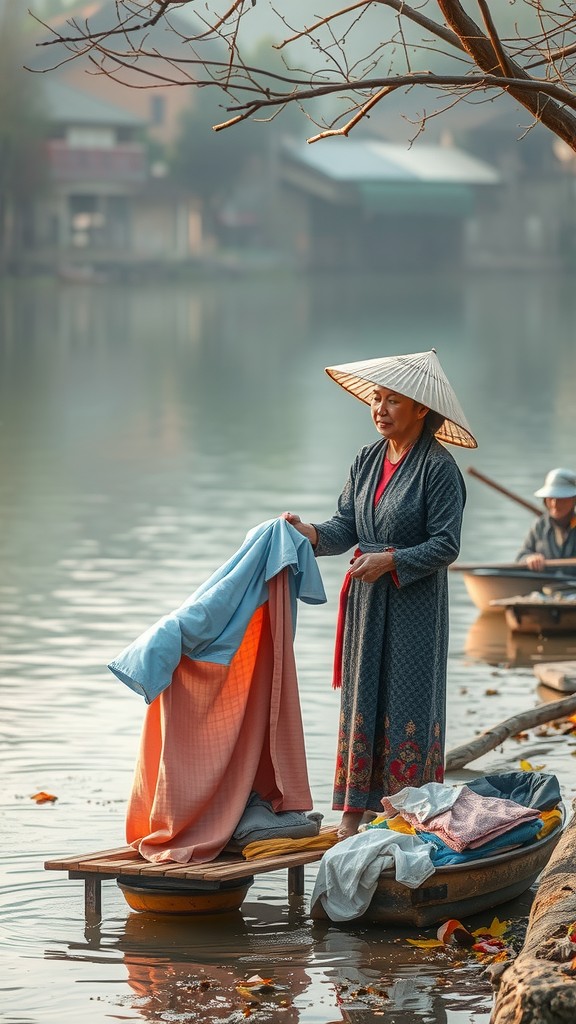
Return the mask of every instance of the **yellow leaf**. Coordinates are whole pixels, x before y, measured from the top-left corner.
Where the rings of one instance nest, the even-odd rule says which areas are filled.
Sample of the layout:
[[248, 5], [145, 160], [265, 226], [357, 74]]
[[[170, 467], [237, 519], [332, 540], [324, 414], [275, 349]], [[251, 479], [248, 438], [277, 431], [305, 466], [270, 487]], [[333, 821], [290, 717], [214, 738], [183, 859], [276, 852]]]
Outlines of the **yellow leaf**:
[[509, 921], [505, 921], [501, 922], [497, 917], [494, 917], [489, 928], [489, 932], [492, 937], [503, 937], [508, 930], [510, 923]]
[[435, 939], [424, 939], [420, 940], [410, 939], [406, 939], [407, 943], [414, 946], [421, 948], [433, 948], [444, 947], [445, 944], [439, 940]]
[[510, 925], [510, 921], [505, 921], [501, 922], [497, 917], [494, 917], [489, 928], [482, 927], [472, 932], [472, 936], [479, 938], [502, 938], [508, 930]]
[[250, 988], [243, 985], [237, 985], [236, 988], [237, 993], [245, 1000], [256, 1003], [260, 1001], [259, 996]]
[[520, 762], [520, 768], [525, 771], [530, 772], [535, 771], [539, 771], [546, 767], [543, 765], [538, 765], [534, 766], [530, 761], [523, 759]]

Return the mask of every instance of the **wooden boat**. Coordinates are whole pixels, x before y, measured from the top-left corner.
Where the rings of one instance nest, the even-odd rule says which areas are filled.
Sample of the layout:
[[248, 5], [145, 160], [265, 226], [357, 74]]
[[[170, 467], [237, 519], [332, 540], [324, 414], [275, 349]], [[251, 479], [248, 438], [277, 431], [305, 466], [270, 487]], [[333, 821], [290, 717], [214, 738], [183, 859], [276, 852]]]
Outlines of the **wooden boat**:
[[507, 625], [512, 632], [536, 635], [576, 633], [576, 599], [571, 600], [557, 596], [547, 598], [545, 595], [536, 597], [526, 596], [510, 597], [494, 603], [504, 610]]
[[501, 613], [503, 609], [492, 602], [512, 597], [525, 595], [539, 589], [548, 584], [553, 584], [567, 579], [552, 571], [544, 572], [534, 572], [527, 569], [517, 568], [504, 569], [478, 567], [463, 572], [463, 578], [468, 593], [473, 602], [482, 612]]
[[[354, 923], [427, 927], [452, 918], [461, 919], [499, 905], [519, 896], [533, 884], [548, 861], [562, 833], [562, 825], [542, 839], [519, 848], [467, 863], [440, 867], [417, 888], [411, 889], [396, 880], [393, 868], [381, 874], [376, 891], [366, 912], [356, 919]], [[329, 920], [322, 904], [318, 900], [311, 909], [311, 917], [315, 920]]]

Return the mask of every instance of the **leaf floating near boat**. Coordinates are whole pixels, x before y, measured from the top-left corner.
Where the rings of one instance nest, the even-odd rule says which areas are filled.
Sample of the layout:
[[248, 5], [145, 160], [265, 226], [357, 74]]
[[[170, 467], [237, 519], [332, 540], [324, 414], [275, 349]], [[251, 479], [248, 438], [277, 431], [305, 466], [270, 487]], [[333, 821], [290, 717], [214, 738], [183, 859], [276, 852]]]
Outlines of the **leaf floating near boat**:
[[441, 948], [445, 946], [444, 942], [438, 939], [407, 939], [406, 942], [411, 945], [422, 949]]

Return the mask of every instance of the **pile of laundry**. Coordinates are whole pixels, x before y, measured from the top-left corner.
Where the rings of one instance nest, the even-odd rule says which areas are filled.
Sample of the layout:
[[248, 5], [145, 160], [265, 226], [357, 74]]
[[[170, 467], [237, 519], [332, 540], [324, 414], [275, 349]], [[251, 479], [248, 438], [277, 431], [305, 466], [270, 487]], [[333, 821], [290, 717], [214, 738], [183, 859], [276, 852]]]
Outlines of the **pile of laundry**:
[[558, 781], [551, 773], [520, 771], [484, 776], [458, 786], [430, 782], [420, 788], [406, 787], [396, 794], [382, 800], [383, 814], [374, 819], [355, 835], [343, 840], [325, 854], [321, 862], [312, 898], [312, 906], [319, 899], [329, 918], [335, 921], [350, 920], [361, 915], [368, 908], [382, 871], [394, 867], [396, 879], [411, 888], [417, 888], [440, 866], [464, 863], [513, 849], [542, 838], [561, 826], [560, 793]]

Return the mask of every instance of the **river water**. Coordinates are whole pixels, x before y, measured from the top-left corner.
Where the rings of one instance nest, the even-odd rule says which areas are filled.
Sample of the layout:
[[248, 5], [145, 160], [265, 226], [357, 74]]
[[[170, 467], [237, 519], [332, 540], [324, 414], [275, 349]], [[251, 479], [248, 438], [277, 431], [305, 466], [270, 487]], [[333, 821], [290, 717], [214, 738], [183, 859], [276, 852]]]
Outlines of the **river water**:
[[[436, 347], [481, 445], [477, 452], [454, 452], [463, 470], [472, 465], [529, 498], [552, 465], [573, 465], [576, 295], [572, 280], [517, 276], [344, 278], [332, 277], [246, 278], [134, 287], [67, 285], [48, 280], [0, 284], [0, 648], [2, 724], [1, 1020], [13, 1024], [241, 1021], [245, 1010], [234, 986], [256, 973], [285, 987], [285, 1004], [252, 1010], [255, 1020], [305, 1024], [375, 1020], [487, 1024], [491, 991], [478, 963], [409, 947], [404, 932], [313, 925], [306, 914], [315, 868], [306, 869], [306, 899], [286, 905], [284, 872], [259, 876], [239, 914], [213, 920], [170, 920], [131, 912], [114, 882], [104, 883], [102, 922], [85, 926], [82, 883], [43, 869], [45, 859], [122, 845], [124, 816], [145, 704], [107, 671], [107, 662], [157, 618], [177, 605], [237, 549], [250, 527], [289, 508], [311, 519], [328, 517], [356, 450], [373, 436], [369, 412], [326, 378], [323, 366], [357, 358]], [[576, 654], [575, 645], [513, 641], [501, 623], [480, 622], [458, 575], [451, 576], [448, 748], [540, 699], [531, 667], [534, 660]], [[345, 556], [321, 562], [329, 604], [300, 607], [296, 648], [314, 806], [329, 820], [338, 702], [329, 684], [337, 591], [347, 563]], [[469, 477], [462, 558], [510, 560], [531, 522], [530, 514]], [[571, 739], [533, 736], [521, 746], [513, 740], [472, 767], [516, 767], [523, 756], [558, 772], [566, 799], [575, 793]], [[383, 993], [376, 1009], [357, 987], [373, 985]], [[30, 797], [42, 789], [59, 797], [54, 804], [37, 805]], [[505, 912], [524, 915], [526, 898]]]

